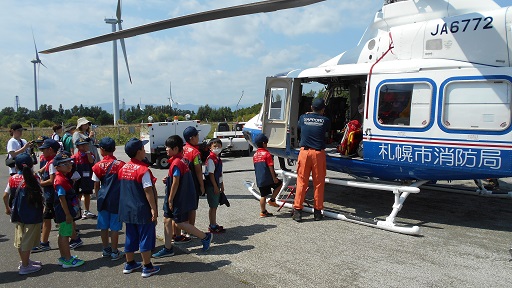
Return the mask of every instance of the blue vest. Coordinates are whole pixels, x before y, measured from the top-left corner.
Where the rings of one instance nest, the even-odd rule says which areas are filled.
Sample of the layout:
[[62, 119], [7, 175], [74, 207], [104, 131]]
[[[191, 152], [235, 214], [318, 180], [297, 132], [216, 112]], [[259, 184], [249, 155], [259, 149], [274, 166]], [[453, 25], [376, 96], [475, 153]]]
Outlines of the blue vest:
[[172, 172], [175, 166], [180, 170], [180, 180], [178, 188], [175, 195], [173, 199], [173, 208], [172, 212], [174, 216], [175, 215], [184, 214], [197, 209], [196, 202], [197, 204], [196, 198], [197, 199], [194, 183], [192, 176], [193, 174], [188, 167], [185, 158], [177, 157], [173, 159], [171, 165], [169, 169], [169, 175], [167, 178], [166, 183], [164, 203], [164, 209], [167, 213], [171, 212], [169, 209], [168, 201], [173, 180]]
[[[55, 187], [54, 189], [53, 184], [47, 186], [43, 186], [43, 194], [44, 200], [46, 204], [53, 204], [55, 201]], [[50, 172], [49, 168], [51, 163], [53, 159], [45, 162], [49, 164], [43, 170], [43, 174], [41, 174], [41, 180], [45, 181], [49, 179], [50, 179]]]
[[130, 161], [129, 163], [125, 164], [119, 172], [120, 189], [119, 208], [118, 214], [119, 216], [119, 221], [131, 224], [146, 224], [151, 223], [152, 214], [151, 213], [151, 207], [146, 197], [145, 192], [142, 186], [142, 177], [149, 169], [141, 164], [137, 164]]
[[[38, 203], [38, 205], [29, 204], [27, 192], [25, 189], [25, 184], [22, 184], [16, 196], [13, 201], [11, 209], [11, 222], [17, 222], [27, 224], [35, 224], [43, 222], [43, 207], [42, 203]], [[10, 193], [16, 193], [17, 187], [10, 187]], [[20, 174], [16, 174], [21, 176], [22, 177]]]
[[[55, 186], [60, 185], [64, 189], [66, 193], [65, 198], [68, 209], [71, 216], [74, 220], [77, 216], [78, 212], [80, 208], [79, 201], [76, 193], [72, 186], [71, 179], [68, 178], [57, 172], [56, 177]], [[61, 223], [66, 221], [66, 216], [60, 202], [60, 197], [56, 196], [54, 204], [55, 216], [55, 223]], [[54, 193], [57, 194], [57, 192]]]
[[257, 187], [265, 187], [270, 185], [274, 183], [268, 164], [266, 162], [267, 157], [272, 157], [266, 149], [262, 148], [258, 148], [258, 149], [253, 156], [253, 160], [255, 172], [256, 177]]
[[[212, 152], [211, 152], [206, 161], [207, 164], [209, 159], [212, 159], [215, 165], [215, 170], [213, 174], [217, 185], [220, 188], [219, 186], [220, 178], [222, 175], [222, 169], [223, 165], [222, 164], [222, 160], [216, 155]], [[209, 175], [205, 175], [205, 185], [212, 186], [214, 185], [212, 184]]]
[[[80, 163], [76, 160], [76, 171], [80, 174], [81, 178], [77, 180], [77, 184], [76, 189], [80, 188], [83, 191], [92, 191], [94, 188], [94, 182], [92, 179], [92, 168], [93, 164], [83, 161], [84, 163]], [[89, 177], [84, 177], [84, 172], [88, 173]], [[80, 152], [77, 153], [80, 155]]]
[[113, 214], [118, 214], [119, 209], [120, 187], [121, 185], [117, 173], [113, 173], [111, 172], [113, 164], [116, 162], [114, 161], [110, 165], [104, 177], [100, 181], [101, 185], [98, 192], [97, 205], [97, 210], [101, 211], [105, 210]]

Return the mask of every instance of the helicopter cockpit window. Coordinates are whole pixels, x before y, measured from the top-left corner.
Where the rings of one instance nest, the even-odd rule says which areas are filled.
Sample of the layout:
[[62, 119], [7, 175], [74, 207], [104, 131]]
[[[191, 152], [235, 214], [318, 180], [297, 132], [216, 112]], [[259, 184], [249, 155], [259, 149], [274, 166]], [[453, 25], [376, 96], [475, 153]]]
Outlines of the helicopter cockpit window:
[[286, 100], [286, 98], [288, 94], [288, 89], [284, 88], [272, 88], [271, 91], [271, 99], [270, 97], [271, 102], [269, 106], [269, 120], [284, 120], [284, 112]]
[[504, 80], [486, 80], [466, 81], [453, 81], [447, 84], [444, 90], [442, 120], [443, 126], [448, 129], [465, 130], [499, 131], [503, 131], [509, 128], [512, 116], [511, 109], [511, 82]]
[[378, 122], [382, 125], [417, 127], [426, 127], [430, 122], [430, 116], [432, 97], [432, 87], [427, 83], [396, 83], [391, 84], [386, 84], [381, 86], [379, 94], [378, 117]]

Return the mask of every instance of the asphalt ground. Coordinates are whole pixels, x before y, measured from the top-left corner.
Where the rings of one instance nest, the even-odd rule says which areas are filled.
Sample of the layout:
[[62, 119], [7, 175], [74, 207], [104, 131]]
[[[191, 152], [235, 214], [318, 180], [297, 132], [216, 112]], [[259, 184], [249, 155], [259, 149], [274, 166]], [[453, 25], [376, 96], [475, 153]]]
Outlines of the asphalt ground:
[[[101, 241], [93, 219], [77, 221], [85, 244], [72, 253], [87, 261], [82, 267], [65, 270], [55, 264], [59, 256], [57, 248], [57, 231], [52, 231], [50, 239], [53, 250], [32, 255], [32, 259], [46, 263], [41, 271], [28, 276], [17, 275], [19, 257], [13, 246], [14, 227], [7, 216], [0, 217], [0, 285], [12, 287], [60, 287], [67, 286], [111, 287], [154, 286], [194, 287], [437, 287], [509, 287], [512, 279], [509, 249], [512, 245], [512, 210], [511, 199], [499, 199], [422, 189], [420, 193], [409, 196], [396, 220], [400, 225], [419, 225], [421, 230], [420, 236], [409, 236], [342, 221], [325, 218], [321, 221], [313, 221], [312, 215], [306, 213], [304, 223], [297, 223], [290, 218], [290, 210], [285, 208], [279, 212], [273, 206], [268, 209], [277, 216], [269, 218], [259, 218], [259, 204], [244, 186], [245, 180], [255, 181], [251, 157], [232, 158], [223, 157], [225, 188], [231, 207], [219, 206], [218, 223], [227, 229], [227, 233], [215, 235], [211, 249], [203, 254], [199, 239], [175, 247], [176, 256], [154, 260], [154, 264], [161, 265], [163, 271], [143, 280], [138, 272], [127, 275], [122, 274], [123, 260], [115, 262], [101, 258]], [[394, 198], [391, 192], [326, 185], [325, 204], [327, 209], [363, 217], [383, 219], [390, 213]], [[195, 226], [206, 231], [208, 223], [208, 207], [206, 198], [201, 198]], [[162, 203], [164, 187], [161, 181], [168, 171], [151, 168], [158, 180], [159, 207]], [[500, 183], [502, 190], [512, 191], [512, 179], [506, 179]], [[458, 181], [449, 185], [472, 187], [472, 181]], [[156, 234], [162, 237], [163, 231], [161, 212]], [[122, 147], [115, 153], [120, 159], [127, 160]], [[328, 176], [341, 178], [349, 176], [329, 172]], [[7, 177], [1, 177], [0, 186], [5, 187]], [[157, 249], [164, 243], [158, 240]], [[124, 244], [124, 233], [119, 241]], [[313, 198], [308, 192], [307, 198]]]

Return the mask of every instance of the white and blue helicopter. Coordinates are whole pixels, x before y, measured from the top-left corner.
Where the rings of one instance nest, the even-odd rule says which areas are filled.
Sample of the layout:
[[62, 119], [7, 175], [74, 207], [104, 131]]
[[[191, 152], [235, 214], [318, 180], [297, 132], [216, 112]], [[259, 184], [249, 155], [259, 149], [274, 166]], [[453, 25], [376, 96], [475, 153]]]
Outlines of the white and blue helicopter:
[[[298, 158], [300, 137], [297, 125], [299, 116], [310, 109], [312, 98], [303, 97], [303, 92], [309, 91], [312, 84], [319, 84], [325, 87], [327, 108], [324, 114], [332, 120], [332, 132], [326, 135], [326, 142], [334, 142], [327, 150], [327, 169], [353, 175], [364, 181], [344, 181], [337, 179], [326, 179], [326, 183], [393, 191], [395, 198], [393, 210], [384, 222], [324, 211], [324, 215], [407, 234], [419, 233], [419, 227], [400, 227], [394, 224], [394, 219], [409, 194], [419, 192], [419, 187], [430, 181], [512, 177], [512, 116], [511, 112], [512, 72], [510, 56], [512, 51], [511, 32], [512, 11], [497, 5], [494, 1], [434, 0], [389, 0], [377, 13], [356, 48], [340, 54], [317, 67], [285, 73], [267, 78], [264, 103], [260, 114], [245, 124], [244, 134], [248, 142], [261, 132], [269, 137], [268, 150], [275, 155], [294, 160]], [[340, 153], [338, 144], [353, 140], [349, 136], [354, 137], [359, 148], [359, 153]], [[339, 132], [354, 118], [361, 122], [360, 135]], [[371, 183], [376, 179], [402, 182], [410, 185]], [[295, 173], [282, 172], [286, 186]], [[478, 193], [492, 196], [479, 182]], [[258, 198], [257, 193], [248, 182], [246, 187]], [[510, 192], [498, 196], [511, 197]]]
[[[406, 227], [395, 225], [395, 218], [410, 193], [418, 193], [420, 186], [432, 180], [446, 180], [500, 178], [512, 176], [512, 117], [511, 113], [512, 72], [510, 55], [512, 51], [512, 11], [501, 7], [491, 0], [386, 0], [355, 48], [342, 53], [316, 67], [282, 74], [267, 78], [264, 103], [260, 114], [244, 125], [244, 134], [248, 141], [263, 131], [269, 138], [268, 148], [275, 155], [293, 160], [298, 158], [300, 136], [297, 130], [298, 117], [309, 110], [312, 98], [303, 97], [303, 92], [315, 84], [325, 87], [327, 104], [326, 115], [332, 120], [332, 131], [325, 139], [331, 143], [328, 149], [327, 169], [356, 176], [357, 181], [326, 178], [326, 183], [392, 191], [395, 195], [393, 210], [383, 222], [324, 211], [323, 215], [406, 234], [419, 234], [419, 226]], [[270, 0], [209, 11], [156, 22], [108, 34], [47, 50], [40, 53], [52, 53], [200, 22], [311, 5], [326, 0]], [[358, 119], [361, 133], [341, 136], [343, 128], [353, 119]], [[347, 138], [352, 146], [362, 147], [358, 153], [340, 153], [336, 147]], [[287, 186], [295, 173], [280, 171]], [[255, 196], [259, 197], [251, 182], [245, 184]], [[372, 181], [377, 179], [394, 182], [389, 184]]]

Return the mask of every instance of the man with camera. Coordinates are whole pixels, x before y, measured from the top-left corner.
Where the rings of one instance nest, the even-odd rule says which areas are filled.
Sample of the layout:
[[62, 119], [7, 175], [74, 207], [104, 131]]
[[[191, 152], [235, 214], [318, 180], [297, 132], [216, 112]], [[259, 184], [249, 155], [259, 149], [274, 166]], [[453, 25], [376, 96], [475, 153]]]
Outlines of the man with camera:
[[[16, 170], [14, 164], [14, 158], [18, 155], [22, 153], [26, 153], [30, 154], [33, 145], [33, 141], [29, 142], [21, 138], [23, 130], [28, 130], [22, 127], [22, 125], [18, 123], [15, 123], [11, 125], [9, 133], [12, 138], [7, 142], [7, 151], [8, 155], [6, 161], [6, 165], [9, 166], [9, 174], [12, 175], [16, 173]], [[8, 164], [12, 163], [12, 165]]]

